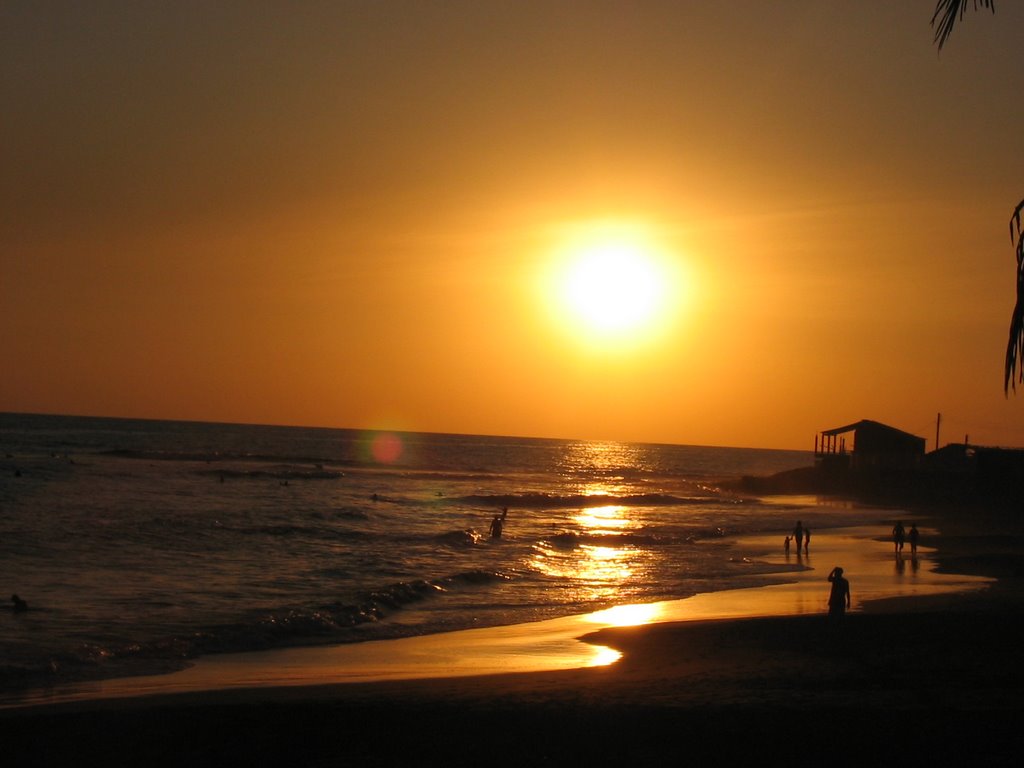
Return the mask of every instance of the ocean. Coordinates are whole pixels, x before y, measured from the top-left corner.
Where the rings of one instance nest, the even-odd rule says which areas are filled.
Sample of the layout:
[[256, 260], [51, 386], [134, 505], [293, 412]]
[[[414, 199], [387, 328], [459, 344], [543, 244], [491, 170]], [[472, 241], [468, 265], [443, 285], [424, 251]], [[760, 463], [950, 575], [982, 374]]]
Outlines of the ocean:
[[[12, 414], [0, 414], [0, 595], [0, 692], [73, 681], [175, 670], [200, 655], [326, 643], [347, 643], [540, 620], [627, 604], [684, 598], [698, 593], [778, 582], [802, 563], [763, 559], [738, 545], [744, 536], [778, 532], [779, 546], [797, 518], [814, 529], [846, 526], [856, 513], [841, 505], [819, 505], [812, 499], [758, 500], [722, 489], [727, 479], [808, 466], [811, 452], [710, 447]], [[29, 608], [16, 612], [6, 596], [17, 593]], [[492, 522], [504, 512], [501, 537], [490, 536]]]

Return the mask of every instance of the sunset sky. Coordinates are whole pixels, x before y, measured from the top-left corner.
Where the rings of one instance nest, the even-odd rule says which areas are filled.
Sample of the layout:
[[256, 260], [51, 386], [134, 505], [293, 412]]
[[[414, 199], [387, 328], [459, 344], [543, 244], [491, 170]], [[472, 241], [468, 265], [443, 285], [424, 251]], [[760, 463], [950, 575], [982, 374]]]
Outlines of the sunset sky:
[[[934, 0], [667, 2], [443, 2], [11, 2], [0, 4], [0, 323], [4, 329], [0, 411], [12, 411], [810, 449], [818, 431], [869, 417], [934, 440], [936, 413], [943, 413], [942, 440], [1024, 447], [1024, 392], [1004, 397], [1001, 375], [1016, 272], [1007, 219], [1024, 193], [1024, 4], [999, 3], [996, 14], [970, 11], [940, 54], [931, 40]], [[610, 283], [590, 279], [610, 264]]]

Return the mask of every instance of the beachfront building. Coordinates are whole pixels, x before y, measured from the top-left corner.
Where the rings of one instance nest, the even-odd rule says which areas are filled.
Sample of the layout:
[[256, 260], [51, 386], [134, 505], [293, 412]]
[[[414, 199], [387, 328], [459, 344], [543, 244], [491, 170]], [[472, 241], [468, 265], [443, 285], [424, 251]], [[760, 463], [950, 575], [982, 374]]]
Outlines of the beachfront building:
[[918, 467], [925, 453], [926, 439], [878, 422], [864, 419], [854, 423], [823, 431], [815, 438], [815, 460], [820, 466], [845, 467], [860, 470], [875, 468], [880, 469], [909, 469]]
[[823, 431], [815, 438], [815, 467], [809, 483], [803, 478], [805, 486], [827, 494], [844, 494], [874, 503], [902, 505], [953, 505], [962, 510], [985, 509], [1007, 509], [1019, 514], [1024, 507], [1024, 450], [977, 446], [968, 443], [952, 444], [926, 454], [926, 439], [871, 420], [862, 420], [851, 424]]
[[949, 444], [927, 455], [923, 466], [933, 486], [945, 488], [946, 495], [951, 498], [962, 498], [982, 499], [988, 502], [1007, 500], [1018, 510], [1024, 489], [1024, 450], [971, 445], [965, 439], [965, 443]]

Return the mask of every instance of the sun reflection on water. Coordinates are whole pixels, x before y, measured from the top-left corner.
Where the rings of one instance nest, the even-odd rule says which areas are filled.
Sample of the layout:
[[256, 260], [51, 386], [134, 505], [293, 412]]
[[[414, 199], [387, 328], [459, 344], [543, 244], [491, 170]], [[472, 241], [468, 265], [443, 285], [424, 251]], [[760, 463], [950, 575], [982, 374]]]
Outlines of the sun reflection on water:
[[620, 503], [644, 492], [637, 487], [637, 479], [645, 475], [642, 451], [635, 445], [608, 443], [580, 443], [568, 448], [559, 470], [577, 508], [566, 511], [565, 528], [534, 545], [529, 567], [540, 573], [567, 585], [566, 598], [584, 605], [598, 606], [638, 600], [649, 579], [653, 555], [639, 535], [646, 524], [647, 513], [642, 506]]
[[580, 443], [567, 447], [560, 464], [560, 473], [567, 486], [578, 484], [578, 493], [591, 496], [604, 495], [612, 496], [630, 491], [629, 477], [644, 470], [643, 452], [636, 446], [620, 443], [607, 442], [603, 443]]
[[578, 564], [580, 575], [590, 581], [603, 582], [616, 582], [628, 579], [632, 573], [632, 565], [629, 551], [605, 546], [594, 546], [584, 545], [579, 549], [584, 556]]
[[618, 529], [633, 527], [634, 523], [626, 515], [626, 508], [619, 505], [607, 505], [598, 507], [593, 507], [582, 509], [574, 516], [573, 520], [584, 529]]
[[546, 575], [574, 583], [578, 599], [587, 601], [616, 599], [620, 595], [622, 585], [634, 575], [633, 554], [631, 550], [605, 546], [597, 546], [582, 544], [568, 553], [549, 548], [538, 548], [532, 559], [532, 566]]
[[632, 585], [643, 579], [646, 570], [644, 564], [649, 554], [629, 541], [626, 531], [639, 526], [628, 507], [617, 505], [606, 505], [597, 507], [580, 509], [570, 517], [573, 528], [535, 546], [531, 566], [543, 574], [571, 584], [574, 597], [581, 602], [605, 602], [628, 599]]

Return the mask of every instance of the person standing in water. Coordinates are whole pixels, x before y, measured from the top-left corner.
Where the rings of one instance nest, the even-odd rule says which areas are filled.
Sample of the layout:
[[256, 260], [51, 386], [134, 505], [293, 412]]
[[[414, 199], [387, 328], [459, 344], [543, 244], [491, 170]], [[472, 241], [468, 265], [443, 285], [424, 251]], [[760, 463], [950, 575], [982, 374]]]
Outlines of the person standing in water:
[[501, 538], [502, 534], [502, 520], [501, 515], [496, 515], [491, 522], [489, 531], [492, 538]]
[[828, 576], [828, 580], [832, 585], [828, 602], [830, 619], [835, 622], [841, 622], [845, 615], [845, 611], [850, 608], [851, 600], [849, 582], [843, 575], [843, 569], [836, 566]]

